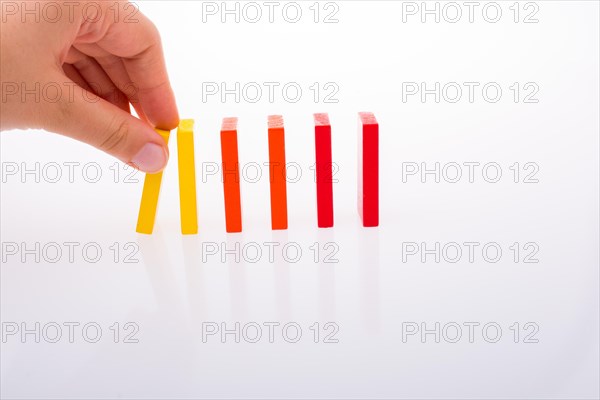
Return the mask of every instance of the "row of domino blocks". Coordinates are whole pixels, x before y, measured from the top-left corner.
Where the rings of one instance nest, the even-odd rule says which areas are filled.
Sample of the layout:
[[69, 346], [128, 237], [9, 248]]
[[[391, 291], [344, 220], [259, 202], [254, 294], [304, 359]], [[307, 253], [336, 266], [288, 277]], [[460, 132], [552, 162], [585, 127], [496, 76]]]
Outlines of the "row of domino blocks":
[[[379, 132], [378, 123], [373, 113], [359, 113], [358, 146], [358, 211], [364, 227], [376, 227], [379, 223], [379, 169]], [[220, 132], [221, 140], [223, 182], [226, 224], [226, 231], [230, 233], [242, 231], [242, 219], [237, 134], [237, 118], [224, 118]], [[268, 142], [269, 146], [271, 222], [273, 230], [288, 229], [285, 144], [285, 130], [282, 116], [272, 114], [268, 119]], [[181, 228], [182, 234], [194, 234], [198, 232], [193, 128], [194, 120], [182, 120], [177, 130], [177, 147], [180, 197]], [[331, 125], [327, 114], [314, 114], [315, 138], [317, 211], [319, 228], [334, 227], [333, 197]], [[146, 174], [136, 229], [137, 233], [152, 234], [154, 226], [162, 177], [162, 172], [154, 174]], [[171, 132], [156, 129], [168, 145]]]

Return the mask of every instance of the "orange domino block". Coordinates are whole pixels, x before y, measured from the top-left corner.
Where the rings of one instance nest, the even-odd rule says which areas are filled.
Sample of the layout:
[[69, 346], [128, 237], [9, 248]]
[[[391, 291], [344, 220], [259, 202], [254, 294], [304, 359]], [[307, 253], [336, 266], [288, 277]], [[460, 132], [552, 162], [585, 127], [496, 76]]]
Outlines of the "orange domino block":
[[222, 166], [224, 193], [224, 197], [226, 224], [226, 233], [242, 232], [242, 219], [238, 155], [237, 132], [237, 118], [224, 118], [222, 124], [221, 135]]
[[[154, 174], [146, 174], [144, 182], [142, 195], [138, 217], [136, 232], [146, 234], [152, 234], [154, 226], [162, 179], [162, 171]], [[168, 144], [170, 133], [171, 132], [158, 129], [155, 129], [165, 141]]]
[[288, 229], [287, 202], [285, 145], [283, 117], [278, 115], [272, 115], [268, 117], [268, 134], [269, 152], [270, 172], [269, 170], [270, 182], [271, 216], [272, 230]]

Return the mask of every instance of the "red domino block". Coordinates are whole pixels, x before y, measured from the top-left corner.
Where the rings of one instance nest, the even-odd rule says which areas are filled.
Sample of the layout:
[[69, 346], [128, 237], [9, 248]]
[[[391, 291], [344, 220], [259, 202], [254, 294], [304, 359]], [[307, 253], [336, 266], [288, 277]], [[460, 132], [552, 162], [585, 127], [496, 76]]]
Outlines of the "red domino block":
[[288, 229], [287, 203], [286, 176], [285, 144], [283, 118], [278, 115], [272, 115], [268, 117], [268, 136], [269, 152], [270, 172], [269, 170], [270, 182], [271, 214], [272, 230]]
[[379, 134], [378, 123], [373, 113], [365, 112], [359, 113], [358, 139], [358, 211], [364, 227], [375, 227], [379, 225], [379, 181], [378, 176], [379, 168]]
[[334, 223], [333, 212], [333, 190], [332, 157], [331, 128], [328, 116], [325, 112], [320, 114], [314, 114], [315, 134], [316, 164], [316, 180], [317, 202], [318, 228], [324, 228], [333, 227]]
[[221, 138], [222, 162], [225, 212], [226, 220], [226, 232], [233, 233], [242, 231], [242, 218], [239, 171], [237, 136], [237, 118], [224, 118], [220, 134]]

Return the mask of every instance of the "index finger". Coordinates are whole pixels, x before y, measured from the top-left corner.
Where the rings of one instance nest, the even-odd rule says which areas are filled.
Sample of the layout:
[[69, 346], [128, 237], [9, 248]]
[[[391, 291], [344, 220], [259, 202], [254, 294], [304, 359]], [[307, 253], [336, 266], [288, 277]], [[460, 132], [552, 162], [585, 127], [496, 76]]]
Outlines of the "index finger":
[[[179, 117], [175, 99], [166, 68], [160, 35], [154, 24], [144, 14], [136, 13], [134, 21], [125, 21], [121, 18], [110, 23], [105, 33], [96, 43], [99, 47], [108, 52], [122, 58], [129, 77], [136, 88], [140, 105], [149, 122], [159, 129], [173, 129], [179, 124]], [[121, 7], [137, 7], [132, 3], [122, 2]]]

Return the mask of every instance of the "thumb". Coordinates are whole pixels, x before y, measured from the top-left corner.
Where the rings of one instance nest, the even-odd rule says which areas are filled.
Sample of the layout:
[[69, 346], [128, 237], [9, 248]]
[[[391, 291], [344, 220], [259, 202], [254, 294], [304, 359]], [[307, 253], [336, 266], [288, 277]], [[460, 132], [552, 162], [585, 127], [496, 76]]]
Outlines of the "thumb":
[[[149, 124], [135, 117], [93, 93], [87, 91], [68, 79], [63, 74], [53, 82], [63, 82], [61, 95], [57, 101], [51, 102], [42, 102], [42, 127], [47, 130], [64, 135], [91, 145], [142, 171], [149, 173], [155, 173], [160, 171], [166, 166], [169, 156], [168, 148], [164, 140]], [[170, 130], [175, 126], [157, 126], [160, 128]]]

